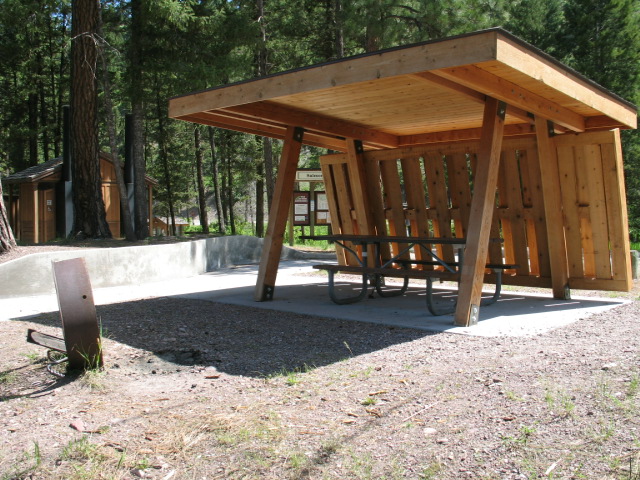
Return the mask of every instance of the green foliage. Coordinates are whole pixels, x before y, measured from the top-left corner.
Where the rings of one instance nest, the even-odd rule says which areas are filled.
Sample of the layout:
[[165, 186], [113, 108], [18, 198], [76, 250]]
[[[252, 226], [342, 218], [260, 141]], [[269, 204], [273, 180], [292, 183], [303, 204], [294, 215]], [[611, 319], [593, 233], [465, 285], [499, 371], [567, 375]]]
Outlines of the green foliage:
[[[193, 125], [168, 119], [167, 99], [175, 95], [361, 53], [501, 25], [633, 103], [640, 101], [640, 14], [636, 0], [457, 0], [430, 3], [420, 0], [264, 0], [264, 10], [259, 17], [255, 0], [131, 0], [127, 2], [102, 0], [103, 31], [102, 54], [107, 56], [119, 139], [123, 142], [124, 114], [130, 111], [133, 92], [144, 104], [145, 155], [148, 173], [160, 182], [154, 193], [155, 211], [161, 216], [189, 217], [197, 203], [194, 161]], [[68, 103], [71, 0], [2, 0], [0, 11], [0, 57], [3, 63], [0, 78], [0, 173], [13, 172], [61, 154], [61, 106]], [[204, 173], [209, 208], [215, 211], [213, 172], [214, 158], [219, 172], [218, 187], [222, 203], [210, 220], [219, 225], [218, 213], [230, 227], [227, 233], [255, 233], [256, 211], [256, 182], [270, 178], [264, 173], [261, 141], [250, 135], [214, 130], [214, 149], [204, 142], [205, 164]], [[637, 132], [623, 132], [631, 237], [640, 240], [640, 137]], [[301, 166], [316, 167], [323, 150], [306, 146], [302, 151]], [[140, 37], [141, 59], [134, 69], [130, 65], [132, 39]], [[133, 31], [132, 10], [140, 5], [140, 31]], [[103, 149], [107, 145], [103, 110], [98, 121]], [[281, 144], [275, 141], [273, 156], [277, 165]]]

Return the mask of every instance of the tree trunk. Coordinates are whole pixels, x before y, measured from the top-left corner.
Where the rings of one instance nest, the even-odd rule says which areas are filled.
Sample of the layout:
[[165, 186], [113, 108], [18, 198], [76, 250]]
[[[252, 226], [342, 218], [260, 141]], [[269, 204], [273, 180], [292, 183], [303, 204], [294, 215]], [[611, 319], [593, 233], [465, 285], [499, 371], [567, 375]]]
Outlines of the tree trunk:
[[38, 70], [39, 71], [37, 84], [38, 88], [38, 96], [40, 104], [39, 111], [40, 109], [40, 124], [42, 128], [42, 143], [43, 161], [46, 162], [50, 160], [49, 155], [49, 151], [50, 147], [49, 142], [49, 123], [47, 117], [47, 107], [45, 90], [44, 85], [44, 74], [42, 64], [42, 58], [40, 54], [37, 56]]
[[9, 223], [8, 214], [4, 204], [2, 186], [0, 177], [0, 254], [8, 251], [17, 245], [16, 244], [15, 239]]
[[35, 166], [38, 162], [38, 120], [37, 116], [38, 110], [38, 96], [35, 92], [28, 95], [28, 119], [29, 131], [28, 135], [29, 143], [29, 166]]
[[196, 173], [199, 202], [200, 214], [200, 225], [201, 223], [203, 233], [208, 234], [209, 232], [209, 226], [206, 201], [206, 195], [203, 176], [203, 153], [201, 143], [200, 127], [197, 124], [194, 129], [194, 137], [196, 160]]
[[268, 209], [270, 210], [275, 188], [274, 166], [273, 159], [273, 152], [272, 139], [269, 137], [263, 137], [263, 152], [265, 175], [265, 182], [266, 188]]
[[209, 138], [212, 161], [212, 172], [215, 204], [220, 234], [225, 235], [226, 232], [224, 212], [222, 206], [220, 187], [218, 167], [218, 160], [216, 154], [215, 147], [214, 130], [212, 126], [208, 127], [209, 133]]
[[335, 50], [336, 58], [344, 58], [344, 31], [343, 26], [344, 18], [343, 20], [344, 13], [343, 11], [342, 0], [334, 0], [335, 29]]
[[228, 148], [227, 151], [227, 206], [228, 210], [229, 218], [228, 224], [230, 225], [232, 235], [236, 235], [236, 230], [234, 210], [233, 184], [232, 165], [231, 159], [228, 153]]
[[256, 196], [255, 219], [256, 224], [255, 235], [260, 238], [264, 237], [264, 223], [265, 219], [264, 208], [264, 163], [260, 162], [257, 162], [256, 167]]
[[[133, 225], [128, 199], [127, 188], [124, 179], [123, 170], [118, 153], [116, 134], [115, 116], [111, 94], [111, 87], [109, 75], [107, 55], [103, 47], [100, 52], [102, 67], [102, 71], [104, 103], [109, 145], [115, 172], [119, 195], [121, 216], [125, 237], [129, 241], [136, 241], [136, 236]], [[98, 34], [101, 39], [104, 38], [102, 32], [102, 19], [100, 15], [98, 26]]]
[[134, 212], [136, 236], [141, 240], [149, 236], [149, 220], [148, 194], [145, 179], [146, 166], [144, 152], [143, 122], [144, 116], [143, 97], [144, 91], [142, 61], [143, 56], [142, 47], [143, 28], [144, 22], [142, 0], [131, 0], [131, 32], [130, 55], [130, 95], [132, 108], [134, 179]]
[[95, 39], [99, 13], [99, 0], [75, 0], [72, 4], [72, 63], [71, 96], [73, 171], [73, 179], [74, 223], [73, 234], [85, 237], [99, 238], [112, 237], [107, 222], [102, 192], [98, 147], [97, 110], [97, 92], [95, 75], [97, 55], [97, 47]]
[[[255, 213], [256, 224], [255, 235], [258, 237], [264, 237], [264, 228], [265, 214], [264, 210], [265, 196], [265, 174], [267, 159], [267, 148], [265, 148], [265, 143], [268, 139], [262, 138], [263, 150], [263, 156], [262, 161], [257, 160], [256, 171], [256, 208]], [[256, 0], [256, 20], [260, 27], [259, 47], [255, 59], [255, 67], [257, 76], [267, 76], [269, 71], [268, 60], [267, 37], [267, 30], [264, 4], [264, 0]], [[274, 186], [269, 185], [267, 181], [267, 191]]]
[[176, 235], [177, 231], [173, 199], [173, 191], [170, 172], [168, 153], [167, 139], [165, 123], [166, 113], [162, 108], [163, 100], [160, 96], [158, 87], [156, 90], [156, 111], [158, 123], [158, 143], [160, 160], [163, 166], [163, 169], [165, 184], [167, 191], [167, 201], [171, 222], [170, 235]]

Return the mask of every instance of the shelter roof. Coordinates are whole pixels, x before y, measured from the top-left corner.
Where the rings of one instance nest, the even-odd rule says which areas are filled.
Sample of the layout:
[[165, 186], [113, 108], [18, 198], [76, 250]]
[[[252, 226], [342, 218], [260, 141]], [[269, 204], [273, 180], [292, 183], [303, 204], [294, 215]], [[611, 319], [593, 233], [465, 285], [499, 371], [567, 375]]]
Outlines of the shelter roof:
[[505, 135], [519, 135], [532, 133], [532, 114], [550, 120], [559, 132], [620, 128], [637, 128], [637, 110], [635, 106], [504, 30], [497, 28], [454, 37], [374, 52], [175, 97], [169, 100], [169, 117], [282, 139], [288, 126], [305, 127], [304, 143], [338, 150], [345, 150], [344, 138], [358, 138], [367, 149], [392, 148], [424, 143], [479, 138], [484, 101], [488, 95], [508, 104]]

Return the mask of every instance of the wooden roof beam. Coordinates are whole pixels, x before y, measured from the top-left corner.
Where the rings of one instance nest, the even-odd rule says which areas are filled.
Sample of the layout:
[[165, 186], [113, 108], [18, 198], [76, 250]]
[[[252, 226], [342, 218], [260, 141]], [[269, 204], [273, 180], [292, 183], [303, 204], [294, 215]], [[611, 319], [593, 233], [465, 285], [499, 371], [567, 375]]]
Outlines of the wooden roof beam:
[[[435, 143], [442, 143], [462, 141], [479, 140], [481, 137], [481, 128], [471, 128], [469, 129], [453, 130], [402, 136], [400, 138], [400, 147], [415, 145], [421, 145]], [[505, 125], [503, 135], [506, 137], [527, 136], [531, 136], [535, 134], [535, 130], [531, 124], [526, 123]]]
[[[466, 86], [430, 72], [422, 72], [411, 76], [425, 80], [430, 83], [443, 87], [451, 91], [456, 92], [477, 103], [484, 104], [487, 98], [486, 94], [480, 92]], [[525, 122], [533, 124], [533, 116], [528, 114], [528, 112], [512, 105], [508, 105], [507, 110], [507, 114]]]
[[554, 122], [575, 132], [585, 132], [585, 119], [580, 115], [558, 104], [531, 92], [505, 79], [499, 77], [474, 65], [468, 65], [460, 67], [449, 68], [433, 71], [437, 75], [503, 101], [510, 105], [521, 108], [526, 111]]
[[395, 148], [400, 144], [397, 136], [358, 125], [342, 120], [311, 113], [288, 107], [272, 102], [260, 102], [258, 103], [234, 106], [216, 110], [222, 112], [230, 112], [262, 120], [274, 121], [286, 125], [296, 125], [312, 131], [348, 138], [356, 138], [367, 144], [385, 148]]
[[[179, 120], [188, 121], [251, 134], [270, 137], [281, 140], [285, 138], [287, 127], [280, 125], [271, 123], [250, 121], [240, 117], [221, 113], [203, 112], [182, 117], [178, 117]], [[312, 132], [305, 132], [304, 139], [304, 144], [344, 152], [348, 151], [345, 139], [322, 135]]]

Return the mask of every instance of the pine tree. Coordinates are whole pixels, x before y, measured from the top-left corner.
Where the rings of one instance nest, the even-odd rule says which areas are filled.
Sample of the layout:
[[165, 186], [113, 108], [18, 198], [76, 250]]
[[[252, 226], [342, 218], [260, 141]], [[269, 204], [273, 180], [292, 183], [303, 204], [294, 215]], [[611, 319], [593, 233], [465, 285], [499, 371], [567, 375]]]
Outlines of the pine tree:
[[73, 0], [72, 83], [71, 110], [73, 185], [74, 220], [73, 235], [94, 238], [110, 238], [111, 234], [107, 221], [102, 192], [98, 147], [97, 110], [97, 80], [95, 76], [97, 61], [97, 45], [96, 34], [98, 26], [100, 5], [98, 0]]

